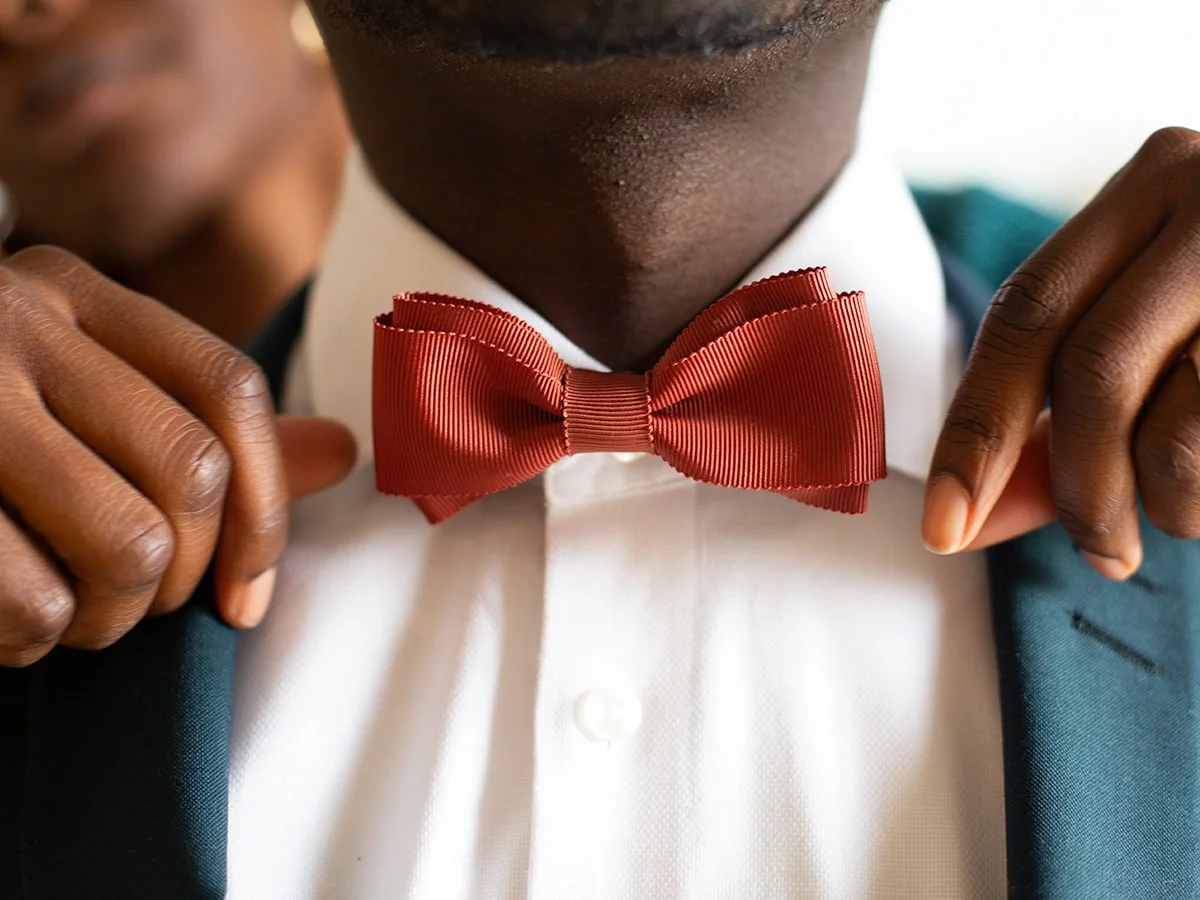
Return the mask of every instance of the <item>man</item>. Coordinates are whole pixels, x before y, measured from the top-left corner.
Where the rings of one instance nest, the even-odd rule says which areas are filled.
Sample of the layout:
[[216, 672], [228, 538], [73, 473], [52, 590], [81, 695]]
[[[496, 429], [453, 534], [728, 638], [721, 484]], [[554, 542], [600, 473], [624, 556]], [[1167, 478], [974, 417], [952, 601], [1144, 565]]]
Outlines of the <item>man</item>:
[[[105, 655], [52, 657], [32, 675], [17, 860], [28, 895], [220, 896], [227, 859], [230, 896], [584, 897], [1001, 896], [1190, 896], [1198, 885], [1192, 588], [1197, 551], [1137, 522], [1135, 487], [1157, 525], [1196, 535], [1192, 450], [1200, 386], [1184, 350], [1198, 323], [1187, 301], [1194, 278], [1196, 138], [1165, 132], [1083, 213], [1041, 250], [999, 296], [935, 454], [924, 537], [946, 553], [1036, 524], [1053, 508], [1065, 522], [983, 556], [929, 556], [915, 533], [957, 350], [937, 258], [900, 179], [856, 129], [878, 2], [422, 3], [322, 0], [314, 4], [362, 144], [287, 377], [284, 408], [344, 420], [358, 436], [364, 463], [340, 486], [298, 506], [271, 618], [238, 649], [227, 830], [222, 805], [232, 644], [198, 606], [138, 629]], [[646, 372], [707, 306], [739, 284], [821, 263], [841, 290], [866, 290], [885, 407], [888, 478], [872, 487], [870, 513], [848, 518], [773, 494], [699, 484], [650, 454], [578, 454], [431, 527], [415, 504], [377, 494], [369, 447], [391, 459], [401, 441], [375, 440], [394, 410], [372, 407], [371, 319], [398, 289], [482, 301], [531, 325], [571, 367]], [[451, 353], [417, 373], [439, 404], [476, 388]], [[980, 311], [950, 267], [953, 308], [967, 321]], [[273, 331], [263, 365], [279, 374], [290, 343]], [[1097, 341], [1116, 335], [1122, 352], [1098, 354]], [[481, 343], [474, 332], [411, 329]], [[1049, 387], [1054, 417], [1034, 426]]]

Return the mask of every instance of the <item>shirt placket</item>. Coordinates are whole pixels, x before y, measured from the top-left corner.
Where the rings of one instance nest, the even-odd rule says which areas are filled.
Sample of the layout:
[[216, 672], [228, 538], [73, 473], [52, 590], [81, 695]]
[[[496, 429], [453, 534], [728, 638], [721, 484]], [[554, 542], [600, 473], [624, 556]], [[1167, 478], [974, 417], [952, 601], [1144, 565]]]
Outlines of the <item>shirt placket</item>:
[[687, 754], [691, 730], [692, 632], [697, 594], [695, 485], [652, 456], [591, 454], [564, 460], [546, 473], [546, 531], [545, 612], [535, 717], [535, 750], [529, 893], [530, 900], [599, 900], [674, 895], [688, 798]]

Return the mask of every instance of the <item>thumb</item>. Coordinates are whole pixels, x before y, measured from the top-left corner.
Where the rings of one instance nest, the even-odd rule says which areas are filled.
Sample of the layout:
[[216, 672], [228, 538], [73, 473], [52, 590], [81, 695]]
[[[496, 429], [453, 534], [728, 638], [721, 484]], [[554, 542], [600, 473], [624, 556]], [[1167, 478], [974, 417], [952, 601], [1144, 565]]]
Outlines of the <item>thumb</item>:
[[[355, 438], [346, 427], [332, 420], [298, 416], [279, 416], [276, 423], [290, 500], [295, 501], [328, 488], [342, 480], [353, 468], [356, 458]], [[235, 628], [251, 628], [258, 625], [266, 613], [274, 591], [277, 568], [273, 565], [245, 584], [222, 582], [226, 586], [218, 592], [218, 606], [225, 620]], [[277, 470], [273, 469], [273, 476], [277, 478]]]
[[976, 537], [966, 549], [977, 550], [1014, 538], [1039, 528], [1055, 520], [1057, 516], [1051, 490], [1049, 455], [1050, 414], [1048, 410], [1042, 412], [1002, 493]]
[[355, 439], [347, 427], [333, 420], [301, 416], [280, 416], [277, 421], [290, 497], [294, 501], [324, 490], [340, 482], [353, 468], [357, 454]]

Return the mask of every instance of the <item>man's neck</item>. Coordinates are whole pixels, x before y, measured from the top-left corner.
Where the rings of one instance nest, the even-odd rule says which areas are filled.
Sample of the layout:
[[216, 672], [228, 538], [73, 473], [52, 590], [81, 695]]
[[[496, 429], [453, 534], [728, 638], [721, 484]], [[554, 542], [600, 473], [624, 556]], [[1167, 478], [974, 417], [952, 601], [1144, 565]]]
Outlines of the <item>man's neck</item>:
[[377, 178], [401, 205], [450, 245], [539, 312], [588, 353], [617, 369], [643, 370], [697, 313], [731, 288], [787, 233], [824, 192], [854, 148], [875, 15], [815, 48], [784, 41], [753, 52], [714, 59], [627, 59], [584, 67], [532, 66], [420, 49], [397, 54], [387, 65], [404, 72], [394, 85], [347, 84], [370, 109], [355, 122]]

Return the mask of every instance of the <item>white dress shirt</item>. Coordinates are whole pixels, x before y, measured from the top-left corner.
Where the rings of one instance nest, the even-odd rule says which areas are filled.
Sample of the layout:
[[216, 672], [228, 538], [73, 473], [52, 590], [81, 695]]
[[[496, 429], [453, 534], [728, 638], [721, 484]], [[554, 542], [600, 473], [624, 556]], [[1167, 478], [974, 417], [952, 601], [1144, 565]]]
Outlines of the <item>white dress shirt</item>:
[[285, 898], [405, 898], [409, 900], [673, 900], [677, 898], [968, 898], [1004, 896], [1003, 790], [997, 684], [984, 565], [978, 557], [936, 558], [919, 541], [922, 483], [958, 363], [936, 254], [899, 173], [881, 156], [860, 148], [821, 203], [747, 278], [826, 264], [838, 291], [865, 290], [884, 383], [889, 477], [872, 488], [868, 515], [852, 517], [814, 510], [780, 496], [694, 484], [651, 455], [595, 454], [566, 458], [524, 486], [485, 498], [442, 525], [431, 527], [409, 501], [377, 495], [369, 456], [372, 319], [400, 289], [433, 291], [479, 299], [524, 317], [573, 365], [601, 368], [553, 327], [414, 221], [377, 187], [359, 154], [352, 159], [324, 270], [314, 288], [302, 346], [293, 363], [286, 407], [341, 419], [357, 434], [364, 459], [342, 486], [298, 504], [274, 605], [263, 627], [242, 639], [238, 662], [231, 783], [229, 878], [233, 900]]

